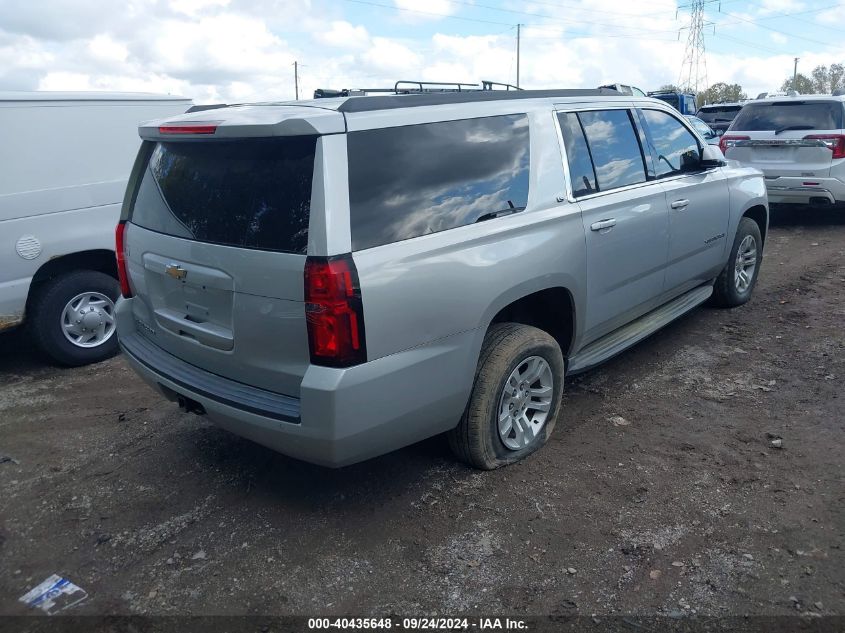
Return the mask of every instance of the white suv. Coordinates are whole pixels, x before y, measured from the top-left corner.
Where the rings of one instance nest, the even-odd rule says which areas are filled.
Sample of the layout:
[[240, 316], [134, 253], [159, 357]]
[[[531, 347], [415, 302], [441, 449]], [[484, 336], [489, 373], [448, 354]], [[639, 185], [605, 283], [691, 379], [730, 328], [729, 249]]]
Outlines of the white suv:
[[804, 95], [760, 99], [745, 104], [720, 142], [720, 146], [726, 157], [757, 168], [764, 172], [770, 203], [831, 205], [845, 202], [845, 96]]

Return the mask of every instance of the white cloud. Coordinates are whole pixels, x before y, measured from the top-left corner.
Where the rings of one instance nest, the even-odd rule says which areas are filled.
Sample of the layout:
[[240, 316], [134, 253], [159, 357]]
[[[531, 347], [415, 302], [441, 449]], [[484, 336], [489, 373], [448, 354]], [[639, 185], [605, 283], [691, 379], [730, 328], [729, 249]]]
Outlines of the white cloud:
[[377, 71], [387, 71], [395, 73], [418, 73], [421, 69], [423, 59], [408, 47], [398, 41], [382, 37], [373, 37], [371, 48], [362, 55], [362, 59], [373, 69]]
[[344, 20], [333, 20], [328, 30], [317, 30], [314, 34], [315, 40], [324, 45], [337, 48], [360, 49], [366, 47], [371, 39], [365, 27], [361, 26], [356, 26]]
[[[315, 88], [385, 87], [400, 79], [477, 82], [482, 79], [516, 83], [515, 30], [492, 25], [470, 25], [454, 20], [405, 22], [406, 12], [366, 9], [346, 3], [321, 0], [125, 0], [120, 11], [104, 11], [101, 0], [0, 0], [0, 89], [109, 89], [180, 93], [202, 102], [286, 99], [293, 97], [293, 61], [299, 61], [301, 95], [309, 96]], [[677, 26], [673, 0], [622, 5], [615, 0], [568, 0], [566, 9], [549, 3], [500, 6], [548, 15], [526, 19], [534, 26], [522, 28], [521, 77], [523, 88], [591, 87], [614, 82], [628, 83], [647, 90], [678, 81], [685, 41], [677, 41]], [[779, 87], [792, 72], [792, 57], [801, 57], [799, 70], [809, 71], [816, 65], [845, 60], [845, 47], [830, 45], [824, 54], [799, 49], [779, 55], [737, 45], [734, 53], [707, 53], [709, 82], [738, 82], [751, 94]], [[742, 22], [716, 31], [758, 46], [781, 48], [784, 36]], [[462, 6], [443, 0], [396, 0], [398, 7], [453, 14]], [[754, 11], [799, 6], [790, 0], [771, 0]], [[488, 35], [460, 35], [469, 29], [493, 31]], [[490, 19], [506, 21], [517, 16], [489, 14]], [[465, 16], [484, 15], [467, 8]], [[820, 14], [844, 19], [845, 14]]]
[[434, 20], [441, 19], [441, 17], [455, 13], [456, 5], [448, 0], [394, 0], [396, 7], [400, 9], [404, 10], [403, 18], [409, 21], [422, 20]]
[[88, 49], [92, 56], [102, 60], [124, 62], [128, 56], [128, 48], [123, 44], [114, 40], [111, 36], [103, 34], [99, 34], [88, 42]]
[[195, 16], [204, 11], [210, 8], [225, 7], [229, 4], [229, 0], [171, 0], [170, 6], [173, 11], [190, 16]]

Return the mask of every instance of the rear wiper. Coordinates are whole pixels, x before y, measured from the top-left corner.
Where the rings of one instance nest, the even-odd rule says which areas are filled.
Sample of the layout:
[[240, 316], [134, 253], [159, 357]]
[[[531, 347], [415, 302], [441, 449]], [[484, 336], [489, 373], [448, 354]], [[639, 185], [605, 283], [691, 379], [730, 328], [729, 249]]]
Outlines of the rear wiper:
[[476, 223], [504, 216], [523, 211], [526, 207], [515, 207], [511, 201], [508, 201], [508, 208], [486, 213], [480, 216], [476, 219]]
[[814, 129], [814, 126], [808, 125], [791, 125], [793, 126], [788, 126], [778, 129], [774, 132], [776, 136], [782, 132], [796, 130], [810, 130]]

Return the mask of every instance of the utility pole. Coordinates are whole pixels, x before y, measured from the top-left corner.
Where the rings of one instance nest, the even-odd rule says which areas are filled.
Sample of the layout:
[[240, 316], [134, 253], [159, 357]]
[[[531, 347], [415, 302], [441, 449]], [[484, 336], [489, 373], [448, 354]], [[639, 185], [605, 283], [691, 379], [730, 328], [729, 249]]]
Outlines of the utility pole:
[[298, 79], [298, 62], [296, 61], [295, 60], [293, 64], [294, 68], [295, 90], [295, 99], [299, 101]]
[[792, 89], [796, 91], [797, 93], [797, 86], [796, 88], [797, 80], [797, 65], [800, 58], [796, 57], [795, 59], [794, 57], [794, 65], [793, 84]]
[[517, 35], [516, 58], [516, 87], [519, 88], [520, 86], [520, 48], [521, 28], [521, 24], [517, 24]]

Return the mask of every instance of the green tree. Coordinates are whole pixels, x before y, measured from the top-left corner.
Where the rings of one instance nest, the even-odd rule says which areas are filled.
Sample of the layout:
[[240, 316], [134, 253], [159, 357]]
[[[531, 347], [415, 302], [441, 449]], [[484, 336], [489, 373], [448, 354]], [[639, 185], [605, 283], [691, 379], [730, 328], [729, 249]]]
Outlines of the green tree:
[[698, 95], [697, 100], [698, 105], [700, 106], [706, 103], [733, 102], [743, 100], [748, 98], [748, 96], [739, 84], [728, 84], [723, 82], [719, 82], [714, 84]]
[[832, 64], [829, 69], [828, 76], [830, 92], [832, 92], [836, 90], [845, 88], [845, 65], [841, 64]]
[[659, 87], [658, 91], [667, 91], [681, 93], [685, 91], [678, 86], [673, 84], [665, 84]]
[[781, 87], [781, 91], [789, 91], [794, 90], [800, 94], [815, 94], [813, 79], [799, 72], [795, 78], [790, 77], [784, 81]]
[[829, 69], [825, 64], [814, 68], [811, 74], [813, 86], [813, 92], [817, 94], [829, 94], [838, 89], [843, 88], [843, 74], [845, 74], [845, 67], [841, 64], [832, 64]]
[[799, 73], [795, 81], [790, 77], [783, 82], [781, 90], [795, 90], [800, 94], [829, 94], [836, 90], [845, 88], [845, 64], [834, 63], [829, 66], [823, 65], [816, 66], [811, 72], [809, 76]]

